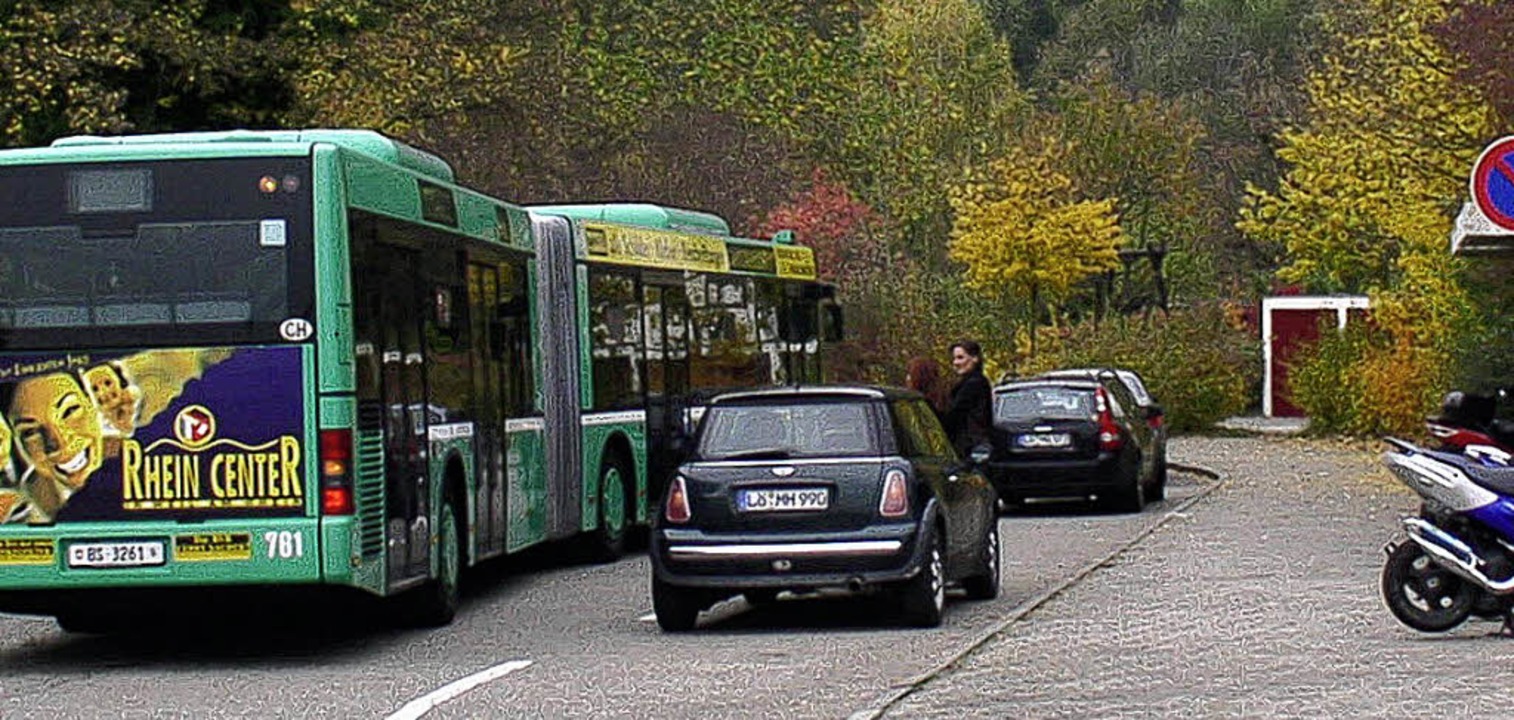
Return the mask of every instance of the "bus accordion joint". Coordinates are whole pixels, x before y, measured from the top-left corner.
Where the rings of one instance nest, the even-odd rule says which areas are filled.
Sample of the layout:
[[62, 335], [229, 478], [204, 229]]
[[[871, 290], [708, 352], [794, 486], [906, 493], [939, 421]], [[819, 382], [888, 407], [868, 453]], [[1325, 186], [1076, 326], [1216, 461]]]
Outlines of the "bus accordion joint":
[[350, 429], [326, 429], [319, 432], [321, 505], [322, 514], [330, 516], [352, 515], [355, 511], [353, 496], [351, 467], [352, 453], [352, 437]]

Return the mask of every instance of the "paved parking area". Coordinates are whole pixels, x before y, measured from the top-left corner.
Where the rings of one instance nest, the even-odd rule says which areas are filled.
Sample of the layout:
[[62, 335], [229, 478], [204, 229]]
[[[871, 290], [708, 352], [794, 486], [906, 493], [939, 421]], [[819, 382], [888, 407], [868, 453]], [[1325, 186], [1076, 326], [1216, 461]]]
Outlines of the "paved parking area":
[[1418, 506], [1415, 496], [1379, 469], [1378, 448], [1279, 437], [1174, 439], [1172, 460], [1221, 471], [1224, 484], [1167, 524], [888, 707], [884, 717], [1102, 718], [1117, 717], [1491, 717], [1507, 715], [1507, 689], [1514, 680], [1514, 641], [1498, 636], [1495, 623], [1472, 623], [1444, 636], [1423, 636], [1398, 625], [1383, 606], [1376, 587], [1384, 542], [1396, 535], [1396, 518]]

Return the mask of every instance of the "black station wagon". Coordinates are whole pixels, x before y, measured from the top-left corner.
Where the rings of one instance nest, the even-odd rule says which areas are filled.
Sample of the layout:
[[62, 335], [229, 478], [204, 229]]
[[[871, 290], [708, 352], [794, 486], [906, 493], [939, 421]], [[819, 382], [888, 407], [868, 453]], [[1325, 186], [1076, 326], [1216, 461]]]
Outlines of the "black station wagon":
[[974, 464], [958, 458], [933, 411], [919, 394], [879, 387], [826, 385], [736, 392], [714, 398], [702, 419], [692, 452], [664, 493], [651, 538], [653, 606], [660, 627], [671, 632], [692, 629], [700, 612], [718, 600], [740, 593], [755, 605], [772, 600], [782, 591], [805, 592], [837, 587], [859, 592], [888, 591], [905, 621], [921, 627], [940, 624], [948, 585], [957, 582], [972, 599], [994, 598], [999, 592], [1000, 562], [995, 492]]
[[1165, 445], [1149, 421], [1152, 410], [1141, 408], [1128, 390], [1112, 373], [1091, 377], [1043, 377], [1004, 383], [993, 389], [993, 454], [987, 467], [990, 478], [1007, 506], [1035, 500], [1107, 500], [1121, 510], [1139, 512], [1148, 501], [1165, 497]]

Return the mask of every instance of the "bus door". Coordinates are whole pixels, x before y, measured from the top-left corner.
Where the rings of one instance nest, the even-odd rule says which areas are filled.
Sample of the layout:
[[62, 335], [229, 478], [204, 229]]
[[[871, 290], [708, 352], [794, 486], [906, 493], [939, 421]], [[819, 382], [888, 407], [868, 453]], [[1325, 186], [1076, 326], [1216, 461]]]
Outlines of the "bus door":
[[428, 428], [422, 329], [429, 301], [419, 290], [415, 273], [420, 261], [415, 251], [376, 242], [365, 248], [365, 257], [355, 258], [358, 313], [367, 317], [359, 324], [374, 335], [374, 352], [379, 362], [378, 402], [381, 406], [385, 469], [387, 572], [390, 585], [429, 574], [429, 533]]
[[647, 402], [649, 443], [649, 496], [654, 503], [660, 500], [663, 488], [682, 459], [683, 446], [692, 440], [689, 399], [690, 385], [689, 328], [690, 306], [683, 278], [679, 276], [664, 277], [648, 273], [643, 290], [647, 355], [646, 361], [648, 398]]

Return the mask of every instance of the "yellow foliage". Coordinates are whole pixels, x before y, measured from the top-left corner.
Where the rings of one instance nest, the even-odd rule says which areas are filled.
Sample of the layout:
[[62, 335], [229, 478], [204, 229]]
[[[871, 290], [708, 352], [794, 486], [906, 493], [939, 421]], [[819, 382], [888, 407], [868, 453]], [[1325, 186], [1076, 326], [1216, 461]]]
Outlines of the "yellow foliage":
[[1283, 133], [1278, 157], [1291, 166], [1276, 193], [1251, 188], [1238, 227], [1253, 238], [1282, 245], [1288, 257], [1280, 278], [1320, 292], [1359, 292], [1391, 288], [1411, 273], [1407, 257], [1424, 254], [1445, 255], [1454, 212], [1465, 193], [1466, 174], [1476, 155], [1494, 129], [1489, 105], [1473, 89], [1452, 82], [1455, 61], [1426, 29], [1448, 16], [1451, 0], [1345, 0], [1325, 14], [1325, 28], [1333, 45], [1307, 80], [1311, 119], [1306, 127]]
[[951, 190], [950, 199], [955, 216], [948, 249], [951, 258], [965, 264], [964, 280], [968, 287], [991, 296], [1027, 296], [1034, 290], [1058, 297], [1089, 276], [1119, 266], [1118, 249], [1124, 239], [1113, 199], [1079, 200], [1073, 180], [1062, 169], [1068, 147], [1049, 137], [1035, 150], [1012, 146], [1004, 155]]

